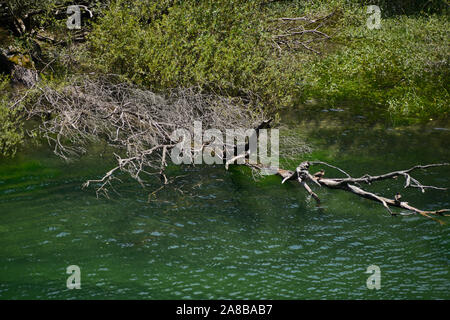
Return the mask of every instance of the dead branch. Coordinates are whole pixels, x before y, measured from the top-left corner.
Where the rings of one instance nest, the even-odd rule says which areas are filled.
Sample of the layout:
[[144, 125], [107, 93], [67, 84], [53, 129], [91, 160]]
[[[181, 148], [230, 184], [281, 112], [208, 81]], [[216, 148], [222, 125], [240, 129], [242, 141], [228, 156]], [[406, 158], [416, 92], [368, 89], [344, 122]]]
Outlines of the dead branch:
[[[118, 83], [116, 78], [109, 76], [88, 77], [71, 78], [70, 85], [58, 90], [40, 83], [34, 87], [32, 102], [25, 103], [29, 118], [37, 117], [43, 120], [37, 131], [43, 135], [54, 149], [54, 153], [69, 161], [87, 152], [90, 142], [105, 141], [118, 151], [115, 155], [117, 164], [102, 177], [86, 181], [82, 187], [96, 186], [97, 195], [102, 194], [106, 195], [119, 174], [124, 171], [144, 187], [147, 178], [157, 176], [165, 185], [170, 181], [165, 173], [168, 153], [179, 141], [172, 141], [171, 135], [175, 129], [183, 129], [193, 137], [193, 129], [194, 121], [200, 121], [205, 129], [214, 128], [223, 132], [231, 128], [251, 128], [262, 122], [263, 113], [254, 112], [258, 110], [255, 101], [204, 93], [198, 88], [177, 89], [169, 92], [165, 95], [158, 95], [149, 90], [126, 83]], [[204, 142], [198, 150], [194, 149], [192, 157], [214, 142]], [[26, 95], [18, 103], [26, 99]]]
[[[435, 215], [444, 216], [450, 216], [445, 212], [450, 212], [450, 209], [443, 209], [432, 211], [422, 210], [411, 205], [408, 202], [395, 199], [392, 199], [369, 192], [354, 184], [365, 183], [369, 184], [373, 182], [394, 178], [400, 175], [406, 176], [407, 182], [404, 187], [411, 187], [420, 188], [423, 192], [427, 189], [446, 190], [446, 188], [422, 185], [419, 181], [411, 177], [410, 173], [415, 170], [449, 165], [449, 163], [445, 163], [422, 165], [417, 165], [409, 169], [390, 172], [382, 175], [375, 176], [365, 175], [359, 178], [353, 178], [343, 170], [339, 168], [320, 161], [305, 161], [298, 166], [295, 171], [279, 169], [277, 175], [283, 178], [282, 183], [289, 180], [297, 180], [319, 204], [320, 200], [307, 184], [308, 181], [312, 182], [331, 189], [339, 189], [353, 193], [361, 197], [381, 203], [391, 215], [397, 215], [389, 207], [398, 207], [423, 216], [443, 224], [443, 221], [434, 217]], [[309, 166], [315, 164], [323, 164], [332, 167], [345, 174], [348, 178], [316, 178], [309, 173]], [[252, 164], [252, 168], [258, 167], [261, 168], [263, 167]]]
[[286, 48], [290, 50], [298, 50], [300, 47], [317, 54], [322, 54], [317, 47], [311, 46], [325, 40], [331, 39], [330, 35], [323, 31], [323, 27], [327, 25], [331, 19], [335, 15], [335, 11], [329, 14], [322, 17], [283, 17], [271, 20], [274, 24], [274, 34], [272, 37], [272, 41], [274, 45], [279, 52], [282, 52], [283, 48]]

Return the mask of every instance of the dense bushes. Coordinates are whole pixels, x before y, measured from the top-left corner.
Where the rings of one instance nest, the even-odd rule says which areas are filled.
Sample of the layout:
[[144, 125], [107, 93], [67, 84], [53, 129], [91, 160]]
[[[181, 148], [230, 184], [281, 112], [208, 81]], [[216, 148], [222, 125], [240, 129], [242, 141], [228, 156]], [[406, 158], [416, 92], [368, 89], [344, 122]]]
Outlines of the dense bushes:
[[[268, 56], [271, 54], [263, 40], [265, 36], [261, 19], [256, 14], [259, 10], [259, 1], [184, 1], [168, 7], [155, 6], [154, 1], [148, 1], [147, 9], [144, 15], [127, 2], [119, 1], [105, 14], [90, 36], [93, 51], [95, 55], [95, 62], [110, 72], [125, 74], [134, 81], [159, 88], [186, 86], [197, 84], [214, 89], [219, 88], [227, 90], [230, 94], [238, 94], [240, 89], [247, 89], [260, 93], [264, 93], [260, 85], [261, 77], [270, 67]], [[266, 87], [269, 92], [273, 87]], [[153, 18], [148, 20], [145, 16]]]
[[20, 108], [10, 108], [8, 104], [9, 98], [8, 90], [9, 84], [9, 78], [4, 76], [0, 75], [0, 156], [10, 156], [14, 155], [23, 138], [22, 121], [20, 121]]
[[[394, 118], [408, 121], [448, 117], [448, 53], [448, 16], [394, 16], [405, 1], [397, 1], [391, 4], [380, 1], [379, 5], [389, 11], [382, 13], [382, 30], [369, 30], [365, 25], [367, 17], [361, 1], [284, 1], [278, 2], [233, 0], [215, 1], [128, 1], [115, 2], [99, 21], [89, 37], [95, 65], [102, 67], [104, 71], [122, 74], [136, 82], [160, 88], [197, 84], [212, 89], [220, 88], [230, 94], [239, 94], [248, 90], [260, 95], [267, 107], [280, 108], [314, 97], [330, 105], [347, 103], [352, 111], [360, 113], [376, 113], [378, 117], [388, 111]], [[323, 55], [318, 56], [308, 51], [278, 51], [273, 48], [271, 19], [282, 16], [324, 15], [336, 10], [342, 13], [328, 29], [335, 36], [323, 46]], [[421, 9], [409, 7], [408, 12], [440, 11], [440, 1], [432, 1]]]
[[284, 14], [296, 16], [308, 12], [317, 16], [324, 15], [338, 8], [341, 1], [318, 1], [309, 3], [306, 8], [303, 1], [281, 2], [234, 0], [212, 1], [168, 1], [160, 2], [149, 0], [143, 2], [118, 0], [110, 8], [100, 20], [90, 35], [90, 41], [95, 66], [101, 66], [105, 72], [124, 74], [136, 82], [158, 88], [199, 85], [210, 90], [220, 90], [226, 94], [239, 95], [251, 92], [261, 97], [267, 107], [277, 108], [294, 105], [300, 96], [303, 62], [312, 58], [310, 53], [287, 51], [280, 54], [273, 44], [272, 37], [275, 31], [270, 23], [272, 19]]
[[444, 13], [449, 9], [448, 1], [444, 0], [350, 0], [348, 1], [362, 5], [378, 5], [383, 13], [385, 17], [389, 17], [397, 15], [410, 15], [425, 14]]
[[365, 110], [375, 110], [379, 112], [389, 111], [397, 119], [413, 120], [447, 117], [449, 112], [449, 71], [448, 60], [449, 44], [447, 31], [449, 27], [447, 20], [436, 17], [402, 17], [383, 19], [381, 30], [371, 30], [359, 26], [349, 27], [345, 35], [342, 35], [345, 46], [333, 53], [311, 65], [310, 76], [307, 81], [312, 94], [320, 96], [323, 100], [333, 104], [348, 102], [356, 102], [363, 114]]

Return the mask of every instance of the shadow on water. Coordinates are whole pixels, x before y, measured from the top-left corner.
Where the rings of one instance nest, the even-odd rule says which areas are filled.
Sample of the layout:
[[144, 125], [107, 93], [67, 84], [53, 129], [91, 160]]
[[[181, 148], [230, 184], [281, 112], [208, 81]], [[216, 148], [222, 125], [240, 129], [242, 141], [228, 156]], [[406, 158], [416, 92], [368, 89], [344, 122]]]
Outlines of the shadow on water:
[[[322, 209], [292, 181], [282, 185], [277, 177], [266, 177], [255, 181], [247, 168], [232, 167], [227, 172], [220, 166], [170, 167], [171, 176], [182, 175], [174, 184], [159, 191], [156, 198], [147, 201], [148, 193], [160, 187], [157, 182], [148, 184], [146, 191], [127, 178], [117, 190], [122, 194], [111, 199], [96, 198], [94, 190], [82, 190], [81, 185], [86, 179], [99, 176], [112, 165], [95, 155], [67, 165], [50, 154], [49, 149], [21, 154], [16, 160], [0, 162], [0, 299], [7, 299], [141, 299], [238, 299], [353, 299], [450, 298], [449, 253], [450, 245], [449, 228], [418, 216], [390, 217], [380, 205], [343, 192], [313, 188], [323, 201]], [[303, 159], [320, 159], [337, 165], [356, 175], [387, 172], [421, 163], [449, 161], [449, 131], [444, 128], [384, 128], [379, 125], [321, 116], [312, 121], [303, 118], [302, 114], [294, 112], [284, 116], [285, 129], [314, 147], [312, 153], [298, 155], [287, 162], [291, 169]], [[449, 192], [432, 190], [424, 194], [402, 188], [403, 181], [389, 181], [368, 187], [373, 191], [392, 196], [399, 189], [407, 200], [424, 209], [450, 207]], [[438, 168], [416, 174], [424, 183], [442, 186], [450, 186], [450, 168]], [[73, 264], [81, 267], [81, 290], [66, 289], [66, 267]], [[367, 267], [374, 264], [381, 268], [381, 290], [366, 289]], [[327, 169], [328, 176], [339, 173]]]

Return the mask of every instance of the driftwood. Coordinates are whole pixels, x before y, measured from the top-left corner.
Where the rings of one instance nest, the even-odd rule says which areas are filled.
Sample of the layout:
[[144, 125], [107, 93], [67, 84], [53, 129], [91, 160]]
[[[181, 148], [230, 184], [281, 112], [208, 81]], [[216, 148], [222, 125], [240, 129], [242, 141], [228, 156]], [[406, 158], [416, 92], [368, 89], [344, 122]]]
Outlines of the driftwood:
[[[450, 216], [445, 212], [450, 212], [450, 209], [443, 209], [432, 211], [422, 210], [411, 205], [407, 202], [400, 199], [392, 199], [364, 190], [359, 184], [370, 184], [374, 182], [389, 179], [395, 179], [399, 176], [404, 176], [406, 181], [404, 188], [410, 187], [415, 188], [419, 188], [423, 193], [427, 189], [446, 190], [446, 188], [422, 185], [419, 181], [411, 177], [411, 172], [415, 170], [441, 166], [446, 166], [450, 163], [445, 163], [422, 165], [417, 165], [409, 169], [390, 172], [382, 175], [372, 176], [367, 174], [358, 178], [354, 178], [341, 169], [321, 161], [304, 161], [297, 167], [295, 171], [279, 169], [276, 174], [283, 178], [281, 184], [289, 180], [297, 180], [316, 201], [319, 206], [321, 200], [316, 193], [314, 193], [308, 183], [312, 183], [320, 187], [326, 187], [332, 189], [339, 189], [356, 194], [361, 197], [381, 203], [392, 216], [398, 215], [389, 207], [398, 207], [423, 216], [438, 222], [442, 225], [446, 223], [432, 216]], [[346, 178], [330, 178], [316, 177], [309, 172], [310, 166], [319, 164], [329, 166], [345, 174]], [[245, 165], [257, 170], [265, 168], [260, 165], [251, 164], [247, 162]]]

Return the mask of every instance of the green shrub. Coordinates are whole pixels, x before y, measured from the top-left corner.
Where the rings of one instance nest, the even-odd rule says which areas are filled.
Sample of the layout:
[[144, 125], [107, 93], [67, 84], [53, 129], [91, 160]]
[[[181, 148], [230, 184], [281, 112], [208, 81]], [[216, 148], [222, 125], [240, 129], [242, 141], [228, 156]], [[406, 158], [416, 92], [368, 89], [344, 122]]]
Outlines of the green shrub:
[[[440, 9], [441, 2], [435, 1], [426, 4], [430, 10], [411, 10], [414, 16], [397, 15], [402, 5], [409, 1], [377, 2], [382, 8], [382, 25], [381, 30], [369, 30], [366, 26], [367, 15], [364, 1], [356, 0], [312, 1], [246, 1], [242, 0], [196, 1], [116, 0], [97, 22], [89, 38], [93, 66], [107, 72], [123, 75], [135, 82], [155, 88], [165, 89], [180, 86], [200, 85], [209, 90], [223, 89], [226, 94], [237, 95], [250, 91], [259, 96], [266, 107], [274, 110], [299, 103], [313, 97], [332, 107], [346, 102], [351, 112], [369, 114], [375, 117], [390, 117], [405, 122], [448, 117], [448, 16]], [[324, 27], [332, 39], [321, 44], [321, 56], [306, 50], [286, 50], [279, 52], [273, 47], [272, 35], [277, 31], [271, 21], [277, 17], [324, 16], [334, 11], [338, 12], [333, 21]], [[427, 16], [423, 12], [441, 12], [441, 15]]]
[[296, 83], [289, 74], [280, 74], [280, 64], [272, 58], [273, 50], [268, 44], [260, 1], [225, 0], [221, 1], [197, 1], [189, 0], [161, 8], [156, 1], [146, 1], [145, 7], [149, 8], [145, 14], [153, 19], [149, 21], [136, 10], [129, 2], [117, 1], [97, 24], [90, 37], [95, 63], [101, 66], [105, 71], [127, 75], [133, 81], [158, 88], [167, 88], [181, 86], [200, 85], [210, 89], [221, 89], [229, 94], [236, 95], [249, 90], [266, 98], [270, 101], [275, 101], [282, 95], [292, 95], [293, 89], [285, 90], [289, 83]]
[[358, 112], [370, 110], [383, 113], [389, 112], [397, 120], [408, 122], [433, 118], [447, 118], [450, 110], [448, 89], [449, 79], [449, 61], [448, 20], [438, 16], [426, 17], [401, 17], [382, 19], [382, 29], [369, 30], [364, 24], [357, 26], [349, 26], [344, 34], [339, 39], [344, 45], [324, 58], [316, 59], [315, 63], [311, 64], [307, 79], [309, 95], [320, 97], [323, 101], [332, 105], [351, 102], [355, 105], [353, 109]]
[[10, 108], [9, 103], [9, 96], [8, 92], [9, 88], [9, 77], [0, 75], [0, 156], [14, 156], [18, 147], [23, 142], [23, 135], [22, 122], [20, 118], [20, 107]]
[[397, 15], [409, 15], [442, 13], [446, 12], [448, 9], [448, 1], [444, 0], [350, 0], [350, 2], [362, 5], [378, 5], [383, 13], [383, 17], [389, 17]]

